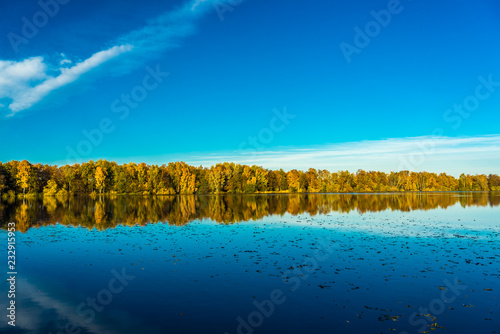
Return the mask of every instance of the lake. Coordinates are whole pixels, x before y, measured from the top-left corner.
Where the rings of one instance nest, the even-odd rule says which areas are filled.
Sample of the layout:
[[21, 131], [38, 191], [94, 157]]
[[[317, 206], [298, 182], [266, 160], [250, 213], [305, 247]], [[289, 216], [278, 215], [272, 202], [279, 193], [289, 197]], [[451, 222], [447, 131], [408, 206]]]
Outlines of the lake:
[[[16, 327], [1, 322], [0, 332], [5, 333], [376, 333], [495, 333], [500, 331], [500, 193], [478, 192], [448, 193], [364, 194], [317, 194], [197, 196], [69, 198], [46, 197], [42, 200], [6, 200], [0, 202], [1, 245], [7, 255], [7, 228], [9, 222], [16, 222]], [[5, 321], [9, 284], [5, 282], [0, 299]]]

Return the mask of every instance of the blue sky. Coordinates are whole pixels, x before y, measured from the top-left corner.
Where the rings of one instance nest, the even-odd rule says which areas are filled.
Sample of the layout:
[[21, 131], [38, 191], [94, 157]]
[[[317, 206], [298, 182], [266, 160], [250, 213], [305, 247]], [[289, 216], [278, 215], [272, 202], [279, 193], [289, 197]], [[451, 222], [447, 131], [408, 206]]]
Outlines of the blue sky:
[[142, 161], [157, 163], [180, 160], [205, 165], [228, 160], [274, 168], [378, 169], [388, 171], [401, 169], [479, 173], [500, 173], [500, 41], [500, 4], [494, 0], [458, 1], [393, 0], [389, 1], [210, 1], [108, 1], [50, 0], [22, 1], [0, 3], [0, 161], [28, 159], [32, 162], [63, 164], [102, 158], [121, 162]]

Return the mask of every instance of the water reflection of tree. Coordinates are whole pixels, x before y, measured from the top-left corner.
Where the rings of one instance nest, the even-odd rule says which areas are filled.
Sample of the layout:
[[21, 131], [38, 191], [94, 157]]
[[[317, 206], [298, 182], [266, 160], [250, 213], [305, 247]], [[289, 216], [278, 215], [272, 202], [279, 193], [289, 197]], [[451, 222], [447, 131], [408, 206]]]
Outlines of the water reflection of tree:
[[134, 197], [120, 196], [95, 198], [85, 197], [63, 197], [45, 196], [43, 200], [27, 199], [20, 201], [0, 201], [0, 224], [5, 230], [7, 222], [15, 221], [20, 231], [25, 232], [30, 227], [57, 224], [80, 226], [101, 229], [111, 228], [120, 225], [130, 226], [161, 222], [173, 225], [184, 225], [197, 219], [208, 219], [223, 224], [257, 220], [269, 215], [282, 215], [286, 213], [297, 215], [306, 213], [311, 215], [324, 214], [335, 212], [347, 213], [355, 210], [360, 213], [377, 212], [387, 210], [396, 211], [430, 210], [440, 208], [445, 209], [456, 204], [463, 207], [476, 206], [500, 206], [500, 194], [484, 192], [466, 192], [462, 193], [422, 193], [369, 195], [365, 194], [299, 194], [277, 195], [211, 195], [199, 196], [193, 195], [146, 197]]
[[30, 221], [32, 216], [34, 215], [28, 211], [32, 211], [32, 206], [27, 204], [24, 202], [17, 207], [15, 215], [16, 227], [17, 230], [22, 232], [26, 232], [29, 228], [31, 221]]

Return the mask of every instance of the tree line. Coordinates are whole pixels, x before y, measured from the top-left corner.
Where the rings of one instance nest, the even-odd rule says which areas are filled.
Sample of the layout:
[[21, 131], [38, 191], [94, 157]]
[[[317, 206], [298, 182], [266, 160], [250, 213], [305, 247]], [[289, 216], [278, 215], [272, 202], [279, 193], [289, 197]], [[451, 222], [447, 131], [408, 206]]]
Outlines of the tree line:
[[0, 193], [4, 196], [35, 194], [65, 196], [102, 194], [157, 195], [194, 194], [214, 194], [227, 193], [231, 194], [254, 193], [293, 193], [312, 192], [326, 193], [430, 191], [500, 191], [500, 177], [495, 174], [486, 175], [482, 174], [477, 175], [461, 174], [459, 178], [443, 173], [416, 172], [404, 171], [386, 173], [384, 172], [359, 170], [355, 173], [344, 171], [333, 172], [311, 168], [306, 171], [293, 169], [286, 172], [282, 169], [271, 170], [258, 166], [251, 166], [225, 162], [208, 168], [191, 166], [183, 162], [173, 162], [159, 166], [140, 163], [119, 164], [103, 160], [63, 166], [32, 164], [28, 160], [18, 161], [13, 160], [5, 163], [0, 163]]

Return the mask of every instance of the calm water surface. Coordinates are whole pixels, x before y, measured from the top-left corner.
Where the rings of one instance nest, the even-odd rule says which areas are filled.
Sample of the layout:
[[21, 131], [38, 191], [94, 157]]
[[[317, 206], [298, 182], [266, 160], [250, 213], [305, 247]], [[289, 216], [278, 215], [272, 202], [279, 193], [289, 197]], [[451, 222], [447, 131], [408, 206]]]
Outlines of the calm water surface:
[[[85, 198], [4, 201], [0, 203], [1, 247], [7, 249], [7, 222], [17, 222], [17, 319], [15, 329], [7, 325], [5, 319], [0, 324], [1, 333], [366, 333], [500, 333], [500, 193], [430, 193], [426, 194], [326, 195], [184, 196], [152, 198], [141, 197]], [[4, 282], [0, 299], [3, 319], [6, 313], [8, 284]]]

